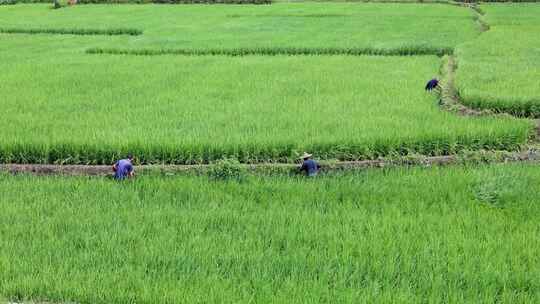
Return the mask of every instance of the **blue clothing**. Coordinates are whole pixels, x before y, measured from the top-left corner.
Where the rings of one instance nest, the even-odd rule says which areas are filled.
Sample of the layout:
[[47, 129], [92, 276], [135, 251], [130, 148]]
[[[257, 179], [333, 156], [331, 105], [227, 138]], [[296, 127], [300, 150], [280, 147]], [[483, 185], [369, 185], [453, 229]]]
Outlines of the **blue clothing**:
[[120, 180], [125, 179], [133, 170], [133, 166], [130, 160], [128, 159], [123, 159], [118, 161], [115, 165], [116, 167], [116, 171], [114, 177], [115, 179]]
[[306, 175], [311, 177], [316, 176], [320, 167], [317, 163], [317, 162], [311, 159], [307, 159], [306, 161], [305, 159], [300, 170], [306, 172]]
[[426, 91], [430, 91], [438, 87], [439, 83], [437, 79], [431, 79], [426, 85], [425, 89]]

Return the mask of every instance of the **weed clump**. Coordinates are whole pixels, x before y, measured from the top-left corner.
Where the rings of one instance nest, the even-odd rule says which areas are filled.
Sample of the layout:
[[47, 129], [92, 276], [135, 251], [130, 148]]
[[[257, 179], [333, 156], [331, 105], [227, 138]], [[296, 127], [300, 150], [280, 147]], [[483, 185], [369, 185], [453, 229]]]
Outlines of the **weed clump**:
[[244, 180], [247, 174], [247, 169], [236, 159], [232, 159], [226, 158], [217, 161], [212, 165], [208, 171], [208, 174], [211, 179], [218, 180], [231, 180], [240, 181]]

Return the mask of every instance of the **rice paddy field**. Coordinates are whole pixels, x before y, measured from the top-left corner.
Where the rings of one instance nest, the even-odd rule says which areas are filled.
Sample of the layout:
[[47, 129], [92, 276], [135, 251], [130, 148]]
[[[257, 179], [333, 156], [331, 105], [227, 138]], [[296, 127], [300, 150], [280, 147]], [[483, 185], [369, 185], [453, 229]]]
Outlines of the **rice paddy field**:
[[[262, 5], [179, 5], [89, 4], [50, 9], [51, 4], [0, 4], [0, 164], [110, 164], [132, 152], [138, 164], [214, 164], [207, 173], [162, 174], [150, 170], [124, 183], [103, 177], [34, 176], [0, 173], [0, 303], [508, 303], [540, 303], [539, 206], [540, 174], [537, 161], [486, 165], [473, 161], [447, 167], [405, 167], [324, 172], [314, 179], [270, 169], [284, 163], [293, 163], [304, 150], [327, 162], [386, 159], [515, 152], [534, 154], [538, 149], [538, 75], [538, 4], [483, 4], [474, 7], [445, 4], [305, 2]], [[269, 170], [246, 173], [238, 163], [267, 163]], [[423, 87], [430, 78], [441, 79], [442, 92], [426, 92]], [[503, 114], [477, 115], [473, 107]], [[457, 61], [455, 73], [442, 64]]]
[[[507, 117], [467, 118], [440, 111], [437, 97], [422, 91], [425, 80], [438, 75], [442, 61], [436, 55], [440, 50], [451, 49], [461, 41], [468, 41], [481, 35], [472, 10], [454, 6], [435, 4], [282, 3], [268, 6], [188, 5], [81, 5], [52, 11], [46, 4], [0, 6], [1, 56], [7, 59], [0, 62], [0, 89], [3, 93], [0, 144], [0, 162], [12, 163], [108, 164], [127, 152], [135, 153], [141, 163], [195, 164], [212, 162], [223, 157], [236, 158], [243, 162], [291, 162], [304, 150], [314, 151], [323, 159], [354, 160], [408, 154], [443, 155], [465, 150], [490, 149], [514, 150], [526, 143], [533, 132], [531, 122]], [[354, 56], [346, 52], [369, 52], [376, 50], [418, 52], [426, 56]], [[222, 56], [182, 56], [174, 51], [190, 49], [197, 51], [222, 50]], [[130, 56], [129, 50], [142, 54], [173, 53], [161, 56]], [[251, 56], [227, 57], [235, 50], [248, 52]], [[128, 50], [124, 55], [107, 54], [105, 50], [122, 52]], [[132, 30], [143, 34], [114, 35]], [[294, 56], [286, 53], [297, 50], [306, 54]], [[436, 27], [438, 31], [427, 33], [426, 27]]]
[[4, 190], [0, 200], [0, 294], [17, 299], [48, 299], [55, 302], [108, 303], [242, 303], [290, 302], [299, 303], [534, 303], [540, 301], [540, 246], [538, 235], [540, 172], [536, 165], [460, 167], [437, 169], [402, 169], [330, 176], [313, 180], [269, 177], [250, 178], [242, 182], [213, 182], [204, 177], [143, 177], [130, 183], [120, 184], [104, 179], [0, 176], [0, 187]]
[[[293, 161], [301, 151], [316, 151], [322, 158], [351, 160], [406, 153], [447, 154], [467, 148], [513, 149], [527, 141], [531, 123], [510, 118], [489, 117], [472, 119], [440, 111], [436, 98], [422, 90], [424, 77], [437, 74], [440, 62], [437, 57], [425, 56], [419, 57], [289, 56], [270, 57], [254, 56], [231, 58], [219, 56], [204, 57], [162, 56], [158, 57], [118, 56], [89, 56], [83, 54], [65, 59], [53, 57], [36, 63], [25, 62], [18, 64], [3, 63], [5, 72], [1, 84], [4, 100], [0, 154], [3, 162], [36, 163], [109, 163], [122, 154], [130, 152], [136, 154], [141, 162], [187, 164], [212, 162], [225, 156], [239, 159], [244, 162]], [[16, 84], [24, 84], [24, 91]]]
[[464, 103], [479, 108], [489, 108], [518, 115], [540, 117], [540, 88], [538, 79], [540, 78], [540, 66], [538, 62], [540, 58], [540, 39], [538, 34], [540, 30], [540, 6], [533, 4], [491, 4], [480, 6], [485, 13], [483, 18], [490, 26], [489, 30], [473, 41], [459, 46], [457, 51], [458, 65], [457, 81], [460, 93]]
[[[60, 29], [103, 29], [130, 28], [140, 30], [144, 33], [136, 36], [116, 37], [112, 40], [101, 39], [97, 42], [89, 42], [84, 46], [118, 49], [194, 49], [198, 50], [213, 49], [275, 49], [286, 48], [333, 49], [345, 51], [351, 49], [397, 50], [402, 49], [427, 49], [433, 52], [444, 52], [454, 47], [461, 41], [473, 39], [479, 34], [471, 11], [452, 6], [412, 4], [408, 5], [390, 4], [326, 3], [278, 3], [271, 5], [256, 6], [250, 5], [192, 5], [186, 6], [164, 5], [81, 5], [59, 10], [49, 10], [47, 4], [17, 5], [0, 7], [0, 29], [39, 29], [43, 30]], [[438, 31], [434, 35], [426, 32], [428, 27], [436, 27]], [[82, 44], [84, 40], [79, 40], [77, 44]], [[416, 22], [409, 22], [413, 17]]]

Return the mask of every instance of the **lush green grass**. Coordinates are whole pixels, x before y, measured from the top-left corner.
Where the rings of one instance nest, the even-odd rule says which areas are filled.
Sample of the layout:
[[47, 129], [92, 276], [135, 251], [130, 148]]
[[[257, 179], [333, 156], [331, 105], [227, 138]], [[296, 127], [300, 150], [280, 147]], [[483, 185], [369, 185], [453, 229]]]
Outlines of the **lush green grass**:
[[[129, 27], [145, 31], [141, 36], [93, 36], [0, 34], [0, 57], [10, 59], [0, 61], [0, 88], [3, 100], [0, 110], [0, 162], [109, 163], [129, 151], [137, 155], [142, 162], [205, 163], [227, 156], [246, 162], [289, 161], [305, 150], [314, 151], [320, 158], [350, 160], [409, 153], [444, 154], [466, 149], [515, 149], [526, 141], [532, 128], [529, 122], [505, 118], [463, 118], [439, 111], [435, 98], [422, 91], [425, 81], [438, 73], [440, 62], [435, 56], [400, 58], [341, 56], [247, 56], [243, 58], [167, 56], [162, 57], [93, 55], [84, 52], [91, 48], [167, 51], [206, 52], [224, 50], [246, 51], [265, 50], [270, 54], [277, 50], [346, 52], [359, 49], [395, 51], [452, 48], [460, 41], [474, 38], [477, 34], [470, 10], [452, 6], [342, 3], [338, 4], [297, 3], [268, 6], [161, 6], [157, 5], [77, 6], [59, 10], [50, 10], [44, 5], [18, 5], [0, 8], [0, 26], [22, 29], [40, 28], [44, 31], [69, 28], [74, 30]], [[425, 31], [430, 27], [437, 28], [435, 32]]]
[[274, 161], [289, 161], [305, 150], [315, 152], [321, 158], [360, 159], [400, 153], [444, 154], [464, 149], [492, 148], [513, 149], [526, 141], [532, 126], [529, 122], [508, 118], [476, 118], [460, 117], [439, 110], [435, 97], [423, 91], [424, 82], [438, 72], [440, 62], [437, 57], [405, 57], [303, 56], [190, 57], [176, 56], [145, 57], [138, 56], [93, 56], [77, 53], [64, 58], [43, 54], [34, 58], [27, 56], [25, 62], [0, 62], [0, 89], [3, 95], [0, 126], [0, 162], [15, 162], [111, 163], [119, 155], [132, 151], [142, 162], [204, 163], [227, 156], [247, 162]]
[[144, 178], [120, 184], [105, 179], [12, 177], [0, 176], [0, 249], [0, 297], [11, 299], [26, 299], [96, 303], [246, 303], [286, 302], [307, 303], [537, 303], [540, 299], [539, 217], [540, 172], [536, 166], [497, 166], [477, 169], [454, 168], [419, 170], [368, 171], [359, 174], [310, 180], [283, 178], [251, 178], [242, 183], [209, 182], [206, 177]]
[[489, 108], [521, 115], [540, 116], [540, 67], [538, 63], [540, 59], [540, 20], [540, 4], [522, 4], [518, 5], [500, 4], [498, 5], [481, 5], [486, 14], [484, 18], [490, 26], [490, 30], [481, 35], [478, 39], [459, 47], [457, 51], [458, 66], [457, 83], [461, 95], [465, 103], [479, 108]]
[[[54, 28], [115, 28], [129, 26], [143, 31], [145, 35], [137, 37], [124, 37], [113, 41], [101, 40], [95, 47], [130, 49], [189, 49], [290, 48], [312, 48], [371, 49], [384, 50], [411, 48], [451, 49], [460, 42], [474, 38], [478, 35], [470, 10], [452, 6], [423, 4], [371, 4], [349, 3], [285, 3], [268, 6], [234, 5], [193, 5], [185, 6], [163, 5], [128, 5], [114, 6], [106, 5], [78, 6], [57, 10], [49, 10], [46, 5], [20, 5], [0, 7], [0, 27], [56, 29]], [[437, 31], [429, 31], [433, 27]]]

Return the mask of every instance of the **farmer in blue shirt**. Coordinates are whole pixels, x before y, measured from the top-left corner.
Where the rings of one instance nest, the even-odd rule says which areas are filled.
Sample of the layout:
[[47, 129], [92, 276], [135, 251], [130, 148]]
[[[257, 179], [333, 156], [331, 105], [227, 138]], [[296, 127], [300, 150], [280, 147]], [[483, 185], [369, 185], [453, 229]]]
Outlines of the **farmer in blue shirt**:
[[126, 159], [123, 159], [118, 161], [113, 165], [114, 177], [117, 180], [122, 180], [126, 178], [130, 178], [134, 176], [134, 169], [132, 163], [133, 159], [133, 155], [128, 155]]
[[320, 168], [320, 166], [317, 162], [312, 159], [311, 160], [312, 155], [305, 152], [304, 153], [301, 158], [303, 159], [303, 163], [301, 167], [300, 166], [300, 171], [305, 171], [306, 176], [312, 177], [316, 176]]

